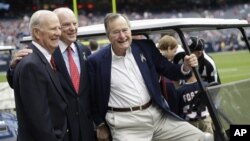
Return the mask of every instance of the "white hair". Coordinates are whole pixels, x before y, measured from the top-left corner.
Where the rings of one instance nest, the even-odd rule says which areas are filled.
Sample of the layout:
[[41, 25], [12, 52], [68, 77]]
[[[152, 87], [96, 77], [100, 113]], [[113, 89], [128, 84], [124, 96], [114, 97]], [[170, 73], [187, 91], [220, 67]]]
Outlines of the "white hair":
[[29, 25], [29, 30], [31, 34], [33, 40], [34, 38], [34, 34], [33, 36], [32, 29], [35, 27], [41, 27], [42, 22], [43, 24], [44, 18], [43, 16], [47, 15], [56, 14], [51, 11], [47, 10], [39, 10], [37, 11], [34, 13], [33, 14], [31, 17]]

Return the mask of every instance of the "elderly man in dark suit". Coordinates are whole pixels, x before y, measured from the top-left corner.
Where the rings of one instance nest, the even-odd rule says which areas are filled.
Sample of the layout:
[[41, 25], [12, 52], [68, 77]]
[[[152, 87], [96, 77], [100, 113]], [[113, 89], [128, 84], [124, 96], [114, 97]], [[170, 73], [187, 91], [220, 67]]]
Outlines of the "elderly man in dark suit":
[[[86, 63], [87, 56], [91, 55], [91, 51], [87, 48], [89, 47], [84, 46], [79, 42], [77, 42], [77, 36], [78, 22], [72, 10], [68, 8], [58, 8], [54, 10], [60, 21], [61, 27], [61, 34], [59, 44], [59, 48], [56, 49], [52, 56], [53, 56], [55, 61], [56, 67], [65, 96], [69, 103], [68, 106], [69, 130], [70, 134], [70, 139], [73, 141], [93, 141], [95, 140], [93, 120], [91, 114], [92, 108], [91, 104], [88, 79]], [[32, 50], [28, 49], [24, 49], [17, 52], [11, 62], [11, 67], [14, 68], [16, 64], [24, 56], [32, 52]], [[7, 75], [8, 81], [11, 87], [12, 83], [12, 72], [9, 68]], [[74, 67], [72, 64], [73, 61]]]
[[47, 10], [39, 10], [33, 14], [30, 20], [30, 28], [32, 36], [32, 43], [29, 48], [33, 49], [33, 53], [24, 57], [18, 64], [14, 72], [13, 81], [14, 90], [18, 123], [18, 134], [17, 141], [68, 141], [66, 108], [67, 110], [67, 101], [55, 72], [53, 70], [53, 66], [50, 62], [52, 53], [58, 47], [58, 43], [61, 33], [59, 20], [56, 14]]
[[[91, 113], [92, 104], [90, 98], [89, 86], [86, 63], [88, 57], [91, 53], [88, 47], [84, 46], [79, 42], [77, 42], [77, 36], [78, 22], [72, 10], [68, 8], [59, 8], [54, 10], [60, 20], [62, 33], [59, 43], [59, 47], [53, 54], [57, 68], [61, 75], [60, 80], [62, 86], [66, 97], [69, 102], [68, 108], [70, 113], [69, 118], [71, 138], [74, 141], [95, 141], [93, 121]], [[68, 49], [71, 46], [72, 57], [77, 67], [78, 72], [80, 76], [73, 78], [73, 74], [70, 63], [70, 59]], [[79, 79], [78, 84], [78, 89], [74, 83], [75, 79]]]
[[98, 139], [103, 141], [108, 140], [110, 131], [113, 141], [166, 141], [201, 141], [205, 140], [205, 136], [201, 131], [185, 121], [182, 120], [168, 109], [170, 108], [162, 95], [159, 83], [159, 75], [163, 75], [170, 79], [176, 80], [181, 78], [185, 78], [189, 76], [191, 67], [195, 67], [198, 63], [195, 55], [186, 56], [183, 65], [174, 65], [162, 56], [151, 40], [132, 40], [130, 25], [128, 20], [124, 15], [118, 14], [108, 14], [105, 18], [104, 23], [107, 36], [110, 40], [111, 44], [103, 48], [88, 58], [88, 62], [89, 76], [91, 84], [91, 89], [95, 98], [96, 104], [94, 105], [95, 113], [94, 120], [97, 125], [97, 135]]

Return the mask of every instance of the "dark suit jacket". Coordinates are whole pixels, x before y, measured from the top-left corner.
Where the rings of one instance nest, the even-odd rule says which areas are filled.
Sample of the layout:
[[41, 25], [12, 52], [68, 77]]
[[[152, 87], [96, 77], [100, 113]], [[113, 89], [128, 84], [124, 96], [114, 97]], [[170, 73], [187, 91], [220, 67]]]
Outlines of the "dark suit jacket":
[[44, 56], [34, 45], [30, 45], [34, 52], [29, 55], [24, 57], [18, 64], [14, 72], [13, 80], [13, 84], [15, 96], [16, 107], [18, 123], [18, 141], [68, 141], [67, 136], [67, 119], [66, 115], [67, 101], [55, 72], [54, 73], [50, 65]]
[[[57, 48], [53, 54], [55, 61], [57, 69], [57, 74], [59, 77], [61, 85], [65, 94], [65, 96], [69, 103], [67, 108], [68, 114], [69, 125], [70, 133], [70, 137], [71, 141], [77, 141], [81, 138], [82, 141], [91, 141], [95, 140], [94, 132], [93, 121], [91, 114], [91, 108], [92, 108], [91, 104], [89, 86], [87, 71], [86, 62], [87, 57], [91, 54], [91, 51], [86, 47], [81, 44], [82, 43], [75, 42], [78, 51], [80, 62], [81, 71], [80, 74], [80, 81], [79, 94], [78, 96], [76, 92], [71, 81], [71, 79], [66, 67], [63, 57], [59, 48]], [[9, 69], [7, 72], [7, 79], [8, 81], [10, 86], [13, 87], [12, 77], [13, 75], [13, 71]]]
[[57, 70], [59, 75], [60, 81], [61, 84], [66, 97], [69, 103], [68, 107], [69, 113], [68, 118], [69, 116], [70, 132], [72, 141], [79, 141], [80, 135], [81, 137], [81, 141], [93, 141], [95, 136], [94, 137], [94, 133], [93, 120], [91, 114], [91, 102], [90, 98], [89, 85], [87, 71], [86, 63], [87, 57], [91, 54], [90, 50], [86, 47], [79, 43], [75, 42], [78, 51], [80, 62], [80, 66], [81, 70], [80, 75], [80, 79], [79, 96], [76, 92], [74, 88], [71, 80], [70, 75], [67, 70], [63, 57], [59, 48], [56, 49], [53, 55], [57, 66]]
[[[163, 57], [158, 50], [155, 45], [151, 40], [136, 41], [134, 40], [131, 46], [133, 55], [139, 68], [145, 82], [147, 88], [154, 103], [155, 103], [166, 112], [172, 115], [177, 116], [170, 111], [168, 105], [161, 93], [161, 89], [159, 83], [159, 74], [161, 74], [172, 80], [176, 80], [180, 78], [187, 78], [181, 72], [181, 66], [173, 64]], [[91, 90], [95, 97], [95, 103], [94, 108], [95, 112], [94, 119], [97, 125], [101, 123], [101, 122], [105, 122], [105, 116], [107, 111], [110, 94], [111, 63], [112, 56], [111, 51], [111, 45], [108, 45], [96, 53], [92, 55], [88, 58], [88, 64], [89, 74], [91, 85]], [[144, 56], [146, 60], [141, 58]]]

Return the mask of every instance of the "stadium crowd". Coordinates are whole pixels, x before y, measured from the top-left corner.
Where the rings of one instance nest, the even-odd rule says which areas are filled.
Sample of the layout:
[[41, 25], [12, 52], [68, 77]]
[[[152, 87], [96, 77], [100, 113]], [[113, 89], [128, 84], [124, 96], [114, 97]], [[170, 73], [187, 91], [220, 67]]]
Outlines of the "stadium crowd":
[[[126, 15], [132, 20], [148, 19], [163, 18], [222, 18], [227, 19], [231, 18], [244, 19], [250, 22], [250, 2], [245, 4], [241, 4], [235, 5], [221, 9], [215, 9], [211, 10], [201, 9], [196, 8], [187, 12], [188, 11], [174, 10], [170, 11], [154, 12], [147, 11], [141, 12], [135, 12], [131, 10], [123, 10]], [[15, 45], [17, 48], [21, 46], [19, 42], [22, 37], [29, 35], [28, 29], [29, 17], [27, 15], [23, 17], [18, 19], [0, 19], [0, 45]], [[206, 33], [206, 37], [203, 37], [207, 43], [213, 47], [213, 51], [234, 50], [244, 49], [245, 44], [241, 41], [241, 37], [236, 32], [232, 31], [230, 32], [226, 31], [210, 31]], [[86, 13], [79, 12], [79, 26], [83, 26], [102, 23], [105, 14], [97, 14], [92, 12]]]

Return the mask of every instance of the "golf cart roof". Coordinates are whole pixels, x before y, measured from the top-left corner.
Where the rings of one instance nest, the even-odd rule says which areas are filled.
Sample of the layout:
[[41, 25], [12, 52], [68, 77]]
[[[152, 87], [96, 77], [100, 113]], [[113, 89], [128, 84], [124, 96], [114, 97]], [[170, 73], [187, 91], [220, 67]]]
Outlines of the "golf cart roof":
[[[246, 20], [232, 19], [226, 19], [204, 18], [176, 18], [174, 19], [152, 19], [140, 20], [130, 21], [131, 25], [132, 33], [134, 34], [141, 33], [145, 33], [149, 34], [154, 33], [158, 33], [171, 32], [176, 29], [180, 29], [183, 31], [192, 31], [209, 30], [216, 29], [233, 28], [244, 27], [248, 27], [250, 26]], [[106, 34], [104, 26], [104, 24], [97, 24], [95, 25], [86, 26], [80, 27], [78, 29], [78, 37], [90, 38], [92, 37], [105, 36]], [[31, 41], [31, 37], [29, 35], [28, 37], [24, 37], [21, 42], [27, 42]]]
[[[219, 29], [226, 28], [232, 28], [240, 26], [249, 26], [247, 21], [245, 20], [231, 19], [218, 19], [198, 18], [181, 18], [179, 19], [153, 19], [141, 20], [131, 21], [131, 27], [133, 34], [138, 33], [139, 33], [162, 32], [175, 29], [176, 28], [180, 28], [184, 30], [185, 31], [192, 31], [203, 30], [214, 29], [221, 28]], [[103, 24], [97, 24], [99, 25], [95, 25], [84, 27], [80, 27], [79, 29], [78, 36], [86, 36], [86, 37], [90, 36], [94, 36], [105, 35], [105, 31], [104, 26]]]
[[0, 46], [0, 52], [4, 51], [2, 52], [9, 51], [11, 57], [12, 55], [12, 51], [16, 49], [16, 47], [14, 46]]
[[13, 50], [17, 47], [13, 46], [0, 46], [0, 51], [8, 51]]

